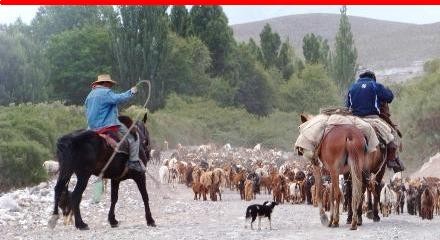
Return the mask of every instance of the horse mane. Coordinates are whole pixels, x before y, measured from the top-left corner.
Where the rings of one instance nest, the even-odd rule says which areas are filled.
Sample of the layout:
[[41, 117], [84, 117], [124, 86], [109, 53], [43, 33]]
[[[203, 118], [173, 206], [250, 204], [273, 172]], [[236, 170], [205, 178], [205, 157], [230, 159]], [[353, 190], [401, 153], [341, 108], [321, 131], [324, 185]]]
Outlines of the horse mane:
[[133, 120], [128, 116], [124, 115], [120, 115], [118, 118], [118, 120], [128, 128], [130, 128], [133, 123]]

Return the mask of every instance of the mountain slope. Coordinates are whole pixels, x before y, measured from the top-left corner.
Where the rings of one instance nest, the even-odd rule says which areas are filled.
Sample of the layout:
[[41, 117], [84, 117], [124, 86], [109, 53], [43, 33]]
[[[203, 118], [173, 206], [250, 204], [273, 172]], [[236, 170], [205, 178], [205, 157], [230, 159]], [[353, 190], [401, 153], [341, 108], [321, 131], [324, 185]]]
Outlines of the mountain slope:
[[[428, 24], [422, 25], [385, 21], [359, 17], [350, 16], [349, 18], [354, 36], [356, 46], [358, 50], [358, 61], [360, 65], [377, 69], [383, 69], [410, 66], [416, 61], [424, 61], [428, 59], [440, 56], [440, 23]], [[333, 46], [336, 33], [338, 29], [340, 15], [336, 14], [300, 14], [269, 19], [255, 22], [233, 25], [234, 35], [237, 40], [242, 41], [246, 41], [251, 37], [259, 42], [259, 35], [265, 24], [269, 23], [274, 31], [278, 32], [283, 39], [288, 38], [294, 46], [297, 53], [302, 53], [302, 38], [308, 33], [314, 33], [320, 35], [329, 40], [330, 46]]]

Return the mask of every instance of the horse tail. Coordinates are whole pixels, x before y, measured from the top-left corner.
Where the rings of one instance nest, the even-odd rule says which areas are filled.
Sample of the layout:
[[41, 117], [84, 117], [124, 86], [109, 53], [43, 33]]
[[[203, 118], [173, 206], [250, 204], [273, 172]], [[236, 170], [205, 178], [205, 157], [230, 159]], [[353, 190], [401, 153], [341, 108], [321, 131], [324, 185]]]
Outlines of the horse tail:
[[362, 146], [357, 146], [361, 144], [354, 139], [353, 140], [353, 135], [349, 135], [346, 139], [346, 150], [348, 154], [348, 162], [350, 169], [352, 180], [352, 198], [354, 204], [353, 208], [353, 212], [356, 212], [359, 204], [362, 200], [362, 174], [361, 165], [363, 160], [363, 156], [365, 153], [363, 148], [365, 144], [362, 144]]
[[72, 149], [73, 145], [72, 139], [68, 137], [62, 137], [62, 138], [58, 140], [56, 147], [56, 153], [60, 168], [60, 169], [59, 173], [60, 177], [70, 177], [71, 174], [68, 174], [72, 171], [73, 167]]

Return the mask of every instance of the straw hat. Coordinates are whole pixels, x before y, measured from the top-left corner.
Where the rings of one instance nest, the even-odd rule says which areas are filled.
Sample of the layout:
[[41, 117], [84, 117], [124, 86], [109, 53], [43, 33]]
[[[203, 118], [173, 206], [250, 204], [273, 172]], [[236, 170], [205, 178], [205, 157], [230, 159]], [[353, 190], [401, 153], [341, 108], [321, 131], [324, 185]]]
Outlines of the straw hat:
[[91, 84], [92, 86], [98, 83], [105, 82], [109, 82], [113, 84], [116, 84], [117, 82], [111, 79], [110, 75], [108, 74], [100, 74], [102, 75], [98, 75], [98, 77], [96, 81], [95, 81]]

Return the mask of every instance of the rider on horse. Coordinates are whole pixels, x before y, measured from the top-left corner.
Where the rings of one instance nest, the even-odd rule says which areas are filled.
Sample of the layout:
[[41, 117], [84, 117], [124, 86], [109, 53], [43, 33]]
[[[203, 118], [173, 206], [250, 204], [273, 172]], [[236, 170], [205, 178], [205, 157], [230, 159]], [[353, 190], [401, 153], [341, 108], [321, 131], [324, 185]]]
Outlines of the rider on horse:
[[403, 171], [404, 167], [397, 154], [398, 145], [395, 143], [400, 139], [395, 128], [379, 117], [381, 113], [381, 105], [391, 103], [394, 97], [392, 91], [381, 84], [376, 82], [376, 77], [374, 72], [368, 70], [360, 74], [358, 81], [352, 84], [348, 93], [346, 104], [351, 110], [353, 115], [358, 116], [371, 123], [375, 127], [379, 129], [379, 133], [390, 133], [388, 134], [381, 134], [381, 137], [387, 145], [387, 166], [397, 172]]
[[[117, 94], [111, 90], [112, 86], [117, 83], [107, 74], [98, 75], [98, 79], [91, 84], [92, 89], [85, 101], [85, 105], [88, 128], [99, 133], [111, 132], [115, 132], [123, 136], [128, 132], [128, 128], [123, 124], [120, 123], [118, 119], [118, 110], [117, 105], [131, 99], [137, 92], [137, 87], [135, 86], [125, 92]], [[129, 161], [127, 161], [127, 168], [140, 172], [145, 172], [145, 168], [139, 161], [139, 138], [132, 135], [133, 134], [128, 134], [127, 138], [126, 138], [129, 144]]]

